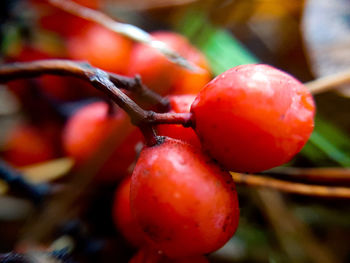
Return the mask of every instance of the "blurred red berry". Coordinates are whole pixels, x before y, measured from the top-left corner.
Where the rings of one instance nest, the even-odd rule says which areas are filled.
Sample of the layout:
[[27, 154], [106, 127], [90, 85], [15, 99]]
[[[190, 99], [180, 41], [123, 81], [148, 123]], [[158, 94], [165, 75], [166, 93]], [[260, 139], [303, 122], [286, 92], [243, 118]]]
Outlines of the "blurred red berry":
[[118, 109], [116, 113], [108, 114], [108, 104], [104, 102], [94, 102], [78, 110], [71, 118], [68, 122], [63, 133], [63, 145], [67, 154], [75, 159], [78, 165], [80, 165], [89, 159], [99, 148], [104, 139], [110, 135], [114, 130], [120, 131], [114, 135], [118, 137], [119, 144], [115, 146], [114, 150], [99, 172], [98, 179], [105, 180], [115, 180], [119, 177], [128, 173], [128, 169], [133, 162], [136, 156], [136, 152], [135, 148], [137, 143], [141, 141], [142, 136], [138, 129], [132, 125], [128, 116], [122, 111]]
[[53, 143], [49, 135], [44, 133], [43, 131], [36, 127], [31, 125], [21, 125], [15, 128], [9, 135], [5, 142], [4, 149], [4, 159], [10, 163], [16, 166], [24, 166], [46, 161], [52, 159], [56, 157]]
[[131, 213], [130, 204], [130, 192], [131, 176], [124, 179], [120, 184], [117, 189], [115, 193], [114, 203], [113, 208], [113, 217], [115, 224], [118, 229], [123, 235], [129, 243], [136, 247], [138, 247], [144, 243], [144, 236], [143, 232]]
[[159, 31], [151, 34], [155, 39], [164, 42], [171, 48], [187, 59], [203, 69], [201, 72], [192, 72], [182, 68], [169, 61], [165, 56], [155, 49], [143, 44], [136, 44], [132, 52], [129, 67], [128, 74], [132, 76], [140, 74], [144, 83], [151, 89], [162, 95], [174, 93], [175, 94], [197, 94], [200, 89], [210, 80], [209, 68], [204, 56], [190, 44], [186, 38], [173, 32]]
[[131, 50], [132, 46], [132, 42], [126, 38], [99, 25], [92, 24], [77, 34], [67, 39], [67, 48], [69, 56], [74, 60], [87, 61], [94, 66], [110, 72], [118, 73], [122, 74], [126, 72], [128, 63], [129, 63]]

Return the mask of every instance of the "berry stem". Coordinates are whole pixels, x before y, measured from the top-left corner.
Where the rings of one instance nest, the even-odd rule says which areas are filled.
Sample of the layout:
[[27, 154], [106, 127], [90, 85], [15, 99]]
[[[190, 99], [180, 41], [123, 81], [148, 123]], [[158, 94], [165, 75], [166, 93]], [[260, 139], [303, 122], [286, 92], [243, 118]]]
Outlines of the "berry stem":
[[246, 174], [230, 172], [233, 179], [235, 183], [245, 185], [259, 187], [270, 188], [289, 193], [321, 197], [339, 198], [350, 199], [350, 187], [344, 187], [313, 185], [304, 184], [285, 181], [280, 180], [259, 175]]
[[305, 83], [305, 84], [311, 93], [316, 94], [322, 93], [328, 91], [329, 91], [340, 86], [340, 85], [347, 84], [350, 82], [350, 69], [348, 69], [343, 71], [316, 79], [312, 81]]
[[299, 181], [303, 181], [319, 183], [326, 183], [339, 184], [350, 183], [350, 169], [348, 168], [331, 167], [327, 168], [328, 167], [316, 168], [308, 168], [286, 167], [277, 167], [268, 171], [268, 174], [272, 176], [277, 175], [281, 177], [282, 176], [285, 178], [294, 179]]
[[[96, 88], [103, 92], [129, 115], [133, 124], [139, 126], [142, 131], [150, 130], [144, 126], [151, 126], [159, 124], [180, 124], [189, 128], [192, 124], [191, 113], [156, 113], [152, 111], [147, 111], [143, 109], [119, 89], [125, 89], [134, 92], [142, 97], [146, 98], [150, 101], [156, 102], [164, 108], [169, 107], [168, 101], [157, 94], [156, 94], [143, 85], [139, 76], [132, 78], [106, 72], [100, 69], [92, 67], [89, 63], [82, 63], [65, 60], [53, 59], [55, 60], [42, 60], [31, 62], [25, 62], [8, 64], [0, 66], [0, 83], [4, 83], [15, 79], [37, 77], [45, 74], [49, 74], [65, 76], [73, 76], [87, 81]], [[147, 139], [151, 133], [147, 131], [144, 135]], [[150, 143], [156, 141], [153, 139], [149, 139]]]
[[[89, 81], [90, 81], [89, 76], [95, 75], [96, 68], [92, 67], [90, 64], [81, 62], [74, 62], [69, 60], [57, 59], [50, 59], [48, 60], [41, 60], [30, 62], [20, 62], [7, 64], [0, 66], [0, 83], [4, 83], [13, 80], [24, 78], [32, 78], [47, 74], [66, 76], [72, 76]], [[147, 88], [142, 82], [140, 76], [128, 77], [113, 73], [106, 72], [110, 81], [114, 83], [118, 88], [130, 91], [137, 94], [141, 98], [152, 104], [156, 104], [161, 106], [164, 108], [169, 108], [169, 101]]]
[[154, 48], [164, 55], [167, 59], [176, 64], [180, 66], [193, 71], [200, 72], [203, 70], [180, 55], [163, 42], [156, 40], [149, 34], [145, 31], [133, 25], [121, 23], [114, 20], [105, 14], [98, 11], [80, 5], [72, 1], [68, 0], [48, 0], [49, 3], [58, 8], [72, 14], [92, 22], [94, 22], [112, 31], [120, 34], [130, 39], [138, 42], [143, 43]]

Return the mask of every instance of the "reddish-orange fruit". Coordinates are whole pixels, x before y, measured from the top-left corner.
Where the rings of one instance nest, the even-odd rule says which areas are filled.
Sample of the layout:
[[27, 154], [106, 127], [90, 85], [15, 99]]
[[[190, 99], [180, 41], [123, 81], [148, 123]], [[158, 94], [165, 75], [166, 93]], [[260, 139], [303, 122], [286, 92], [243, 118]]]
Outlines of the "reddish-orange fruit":
[[[60, 35], [64, 37], [71, 36], [79, 33], [83, 28], [87, 27], [91, 23], [84, 19], [64, 11], [49, 4], [47, 0], [31, 0], [32, 3], [37, 12], [38, 16], [38, 22], [41, 28], [52, 32]], [[83, 6], [94, 9], [99, 9], [101, 1], [95, 0], [72, 0], [75, 2]]]
[[171, 259], [167, 257], [163, 254], [159, 253], [155, 250], [151, 249], [147, 247], [143, 247], [145, 248], [140, 249], [129, 262], [130, 263], [209, 263], [209, 261], [203, 256], [198, 256], [190, 257], [175, 259]]
[[152, 33], [152, 36], [157, 40], [164, 42], [171, 48], [198, 66], [203, 68], [201, 72], [191, 72], [180, 67], [171, 62], [162, 54], [153, 48], [143, 44], [136, 44], [132, 52], [128, 72], [128, 74], [132, 76], [138, 74], [140, 74], [144, 83], [151, 89], [162, 95], [171, 93], [176, 94], [197, 94], [200, 89], [210, 80], [209, 68], [204, 56], [188, 42], [186, 38], [178, 34], [171, 32], [162, 31]]
[[132, 45], [132, 42], [126, 38], [99, 25], [92, 24], [79, 33], [71, 37], [67, 41], [67, 47], [69, 56], [73, 59], [78, 60], [84, 60], [99, 68], [116, 73], [126, 73], [126, 68], [129, 62]]
[[122, 111], [118, 109], [116, 113], [108, 114], [108, 105], [104, 102], [95, 102], [82, 108], [75, 113], [68, 122], [63, 133], [63, 145], [67, 154], [75, 159], [78, 165], [82, 164], [90, 158], [99, 148], [104, 140], [114, 131], [119, 131], [115, 135], [118, 141], [114, 151], [99, 172], [98, 179], [105, 180], [114, 180], [127, 173], [128, 169], [133, 162], [136, 156], [136, 152], [135, 147], [137, 143], [141, 141], [142, 136], [138, 129], [132, 125], [128, 116]]
[[191, 112], [194, 114], [195, 130], [202, 143], [202, 147], [207, 150], [209, 154], [228, 169], [240, 172], [257, 172], [277, 166], [289, 161], [295, 154], [299, 152], [309, 138], [314, 126], [315, 105], [311, 94], [303, 84], [290, 75], [270, 66], [269, 65], [244, 65], [233, 68], [221, 74], [205, 86], [198, 95], [191, 108]]
[[55, 158], [55, 152], [53, 144], [49, 137], [39, 129], [33, 126], [29, 125], [22, 125], [17, 127], [9, 135], [5, 143], [4, 148], [4, 159], [10, 163], [16, 166], [23, 166], [46, 161]]
[[225, 244], [233, 235], [238, 225], [239, 213], [237, 195], [234, 183], [229, 173], [222, 170], [208, 157], [199, 150], [192, 146], [179, 140], [163, 137], [164, 141], [154, 146], [143, 149], [140, 155], [132, 175], [131, 188], [131, 209], [133, 214], [144, 232], [148, 242], [156, 249], [162, 251], [166, 255], [172, 258], [180, 258], [205, 254], [216, 250]]
[[197, 94], [211, 79], [210, 67], [204, 55], [199, 51], [193, 47], [189, 46], [185, 55], [184, 55], [187, 60], [190, 61], [199, 67], [196, 71], [191, 71], [186, 69], [182, 69], [173, 85], [171, 90], [171, 94]]
[[[181, 125], [160, 125], [157, 127], [159, 135], [166, 136], [184, 141], [196, 147], [200, 148], [200, 142], [195, 132], [190, 128], [186, 128]], [[195, 95], [173, 95], [168, 97], [170, 102], [171, 112], [179, 113], [183, 113], [190, 112], [191, 105], [195, 99]]]
[[129, 243], [136, 247], [138, 247], [144, 243], [144, 236], [143, 232], [131, 213], [130, 204], [130, 192], [131, 176], [124, 179], [120, 184], [117, 189], [115, 193], [114, 203], [113, 208], [113, 217], [115, 224], [118, 229], [123, 235]]

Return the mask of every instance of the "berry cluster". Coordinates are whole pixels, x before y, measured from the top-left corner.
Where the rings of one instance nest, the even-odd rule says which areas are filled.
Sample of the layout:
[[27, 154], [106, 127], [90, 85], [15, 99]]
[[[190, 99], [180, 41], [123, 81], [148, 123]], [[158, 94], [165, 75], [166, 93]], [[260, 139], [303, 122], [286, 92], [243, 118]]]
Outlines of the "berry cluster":
[[[187, 113], [189, 117], [186, 122], [165, 121], [157, 124], [150, 122], [136, 122], [122, 110], [123, 106], [114, 105], [85, 82], [70, 77], [44, 76], [34, 83], [29, 80], [14, 81], [8, 84], [22, 102], [29, 102], [28, 92], [34, 84], [41, 100], [50, 98], [49, 109], [53, 101], [60, 104], [93, 97], [99, 97], [98, 101], [80, 106], [71, 113], [67, 121], [61, 121], [59, 130], [64, 135], [58, 151], [50, 136], [43, 136], [47, 128], [35, 130], [29, 127], [18, 129], [9, 140], [4, 158], [13, 164], [19, 166], [47, 160], [63, 154], [75, 159], [77, 168], [84, 166], [98, 151], [106, 137], [117, 137], [110, 152], [94, 179], [96, 183], [122, 181], [116, 191], [113, 212], [113, 216], [116, 226], [129, 242], [141, 250], [129, 262], [207, 262], [203, 255], [213, 252], [223, 246], [235, 233], [239, 219], [239, 207], [235, 185], [228, 171], [243, 172], [259, 172], [286, 163], [303, 147], [313, 130], [315, 106], [312, 97], [303, 84], [287, 74], [268, 65], [243, 65], [228, 70], [210, 81], [210, 71], [205, 57], [182, 36], [171, 32], [156, 32], [151, 34], [153, 38], [163, 42], [202, 70], [190, 71], [172, 63], [156, 50], [144, 44], [134, 44], [129, 40], [93, 23], [65, 14], [71, 26], [63, 27], [56, 24], [53, 16], [39, 18], [42, 28], [53, 29], [65, 39], [65, 50], [57, 57], [88, 61], [91, 65], [110, 72], [132, 76], [138, 74], [150, 89], [166, 97], [169, 107], [168, 112], [174, 115]], [[55, 57], [25, 45], [20, 52], [9, 61], [30, 61]], [[46, 6], [38, 0], [33, 2], [41, 8]], [[53, 121], [45, 117], [44, 128]], [[28, 151], [22, 150], [23, 145], [29, 145]], [[158, 111], [157, 105], [152, 105], [152, 110]], [[128, 96], [138, 98], [131, 91]], [[142, 101], [136, 101], [141, 105], [148, 105]], [[97, 6], [91, 1], [92, 9]]]

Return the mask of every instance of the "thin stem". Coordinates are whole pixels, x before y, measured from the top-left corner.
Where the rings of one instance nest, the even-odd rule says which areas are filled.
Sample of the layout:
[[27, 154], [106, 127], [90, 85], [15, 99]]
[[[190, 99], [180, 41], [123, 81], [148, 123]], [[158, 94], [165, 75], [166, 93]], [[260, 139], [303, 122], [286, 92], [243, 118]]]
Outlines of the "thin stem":
[[293, 178], [295, 179], [302, 180], [310, 181], [320, 183], [327, 183], [325, 182], [334, 183], [350, 183], [350, 168], [339, 168], [335, 167], [323, 168], [307, 168], [285, 167], [278, 167], [268, 171], [268, 174], [272, 175], [276, 175]]
[[154, 39], [151, 35], [139, 28], [130, 24], [128, 24], [117, 22], [105, 14], [98, 11], [80, 5], [69, 0], [48, 0], [51, 4], [63, 10], [72, 14], [101, 25], [102, 26], [131, 39], [138, 42], [143, 43], [154, 48], [160, 52], [165, 56], [171, 61], [176, 64], [180, 66], [190, 70], [199, 72], [203, 70], [180, 55], [163, 42]]
[[190, 113], [173, 113], [169, 112], [167, 113], [153, 113], [149, 121], [153, 124], [180, 124], [184, 126], [185, 127], [190, 127], [193, 125], [192, 118], [193, 115]]
[[[89, 81], [89, 76], [92, 76], [96, 74], [96, 69], [87, 63], [60, 59], [53, 59], [49, 60], [44, 60], [29, 62], [20, 62], [8, 64], [0, 66], [0, 83], [3, 83], [21, 78], [31, 78], [40, 76], [46, 74], [51, 74], [65, 76], [74, 76]], [[142, 82], [139, 76], [135, 76], [134, 78], [107, 72], [109, 80], [115, 84], [119, 88], [127, 90], [135, 93], [152, 104], [158, 104], [165, 108], [169, 107], [169, 102], [156, 93], [147, 88]]]
[[340, 72], [327, 76], [316, 79], [305, 84], [308, 88], [311, 93], [316, 94], [322, 93], [332, 89], [340, 85], [345, 84], [350, 82], [350, 69]]
[[350, 198], [350, 188], [344, 187], [335, 187], [314, 185], [310, 185], [298, 183], [284, 181], [262, 176], [255, 175], [230, 172], [234, 181], [238, 184], [260, 187], [270, 188], [289, 193], [306, 195], [313, 196], [335, 198]]
[[144, 110], [124, 93], [119, 88], [135, 89], [135, 92], [144, 90], [144, 94], [152, 94], [141, 82], [138, 76], [134, 79], [114, 74], [111, 74], [85, 63], [74, 62], [72, 61], [55, 59], [57, 60], [45, 60], [30, 62], [25, 62], [9, 64], [0, 66], [0, 83], [6, 82], [20, 78], [37, 77], [46, 74], [63, 75], [76, 77], [87, 81], [96, 88], [107, 94], [109, 97], [129, 115], [133, 124], [139, 126], [150, 144], [157, 141], [147, 137], [153, 134], [147, 126], [151, 126], [159, 124], [181, 124], [187, 127], [192, 126], [191, 113], [156, 113], [152, 111], [148, 111]]

